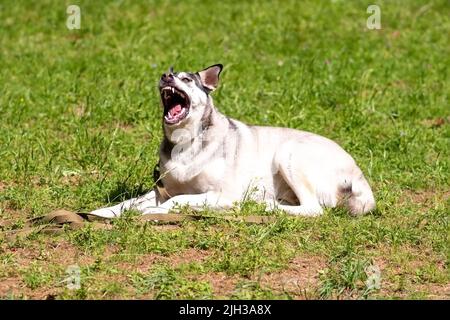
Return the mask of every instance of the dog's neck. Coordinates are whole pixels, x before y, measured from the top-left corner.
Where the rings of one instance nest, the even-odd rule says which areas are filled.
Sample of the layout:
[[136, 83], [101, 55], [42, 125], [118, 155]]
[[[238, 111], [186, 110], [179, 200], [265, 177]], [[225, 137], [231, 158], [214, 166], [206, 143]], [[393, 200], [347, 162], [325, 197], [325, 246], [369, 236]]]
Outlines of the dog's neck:
[[229, 134], [230, 126], [228, 118], [217, 110], [212, 103], [212, 99], [208, 99], [208, 105], [202, 116], [184, 125], [183, 128], [173, 128], [170, 126], [164, 126], [164, 138], [160, 147], [160, 163], [163, 169], [163, 175], [168, 174], [175, 176], [178, 181], [187, 182], [202, 172], [214, 155], [223, 154], [223, 147]]

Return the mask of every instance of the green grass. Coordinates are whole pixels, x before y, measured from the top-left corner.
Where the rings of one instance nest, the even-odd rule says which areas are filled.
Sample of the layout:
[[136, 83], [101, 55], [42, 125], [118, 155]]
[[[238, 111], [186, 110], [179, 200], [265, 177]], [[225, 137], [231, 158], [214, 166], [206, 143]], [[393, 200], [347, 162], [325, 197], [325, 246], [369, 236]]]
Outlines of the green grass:
[[[20, 1], [0, 3], [0, 84], [0, 220], [13, 219], [17, 228], [27, 219], [60, 208], [85, 211], [121, 201], [153, 187], [152, 170], [157, 161], [161, 116], [156, 86], [160, 75], [172, 64], [176, 70], [196, 71], [215, 63], [225, 64], [219, 88], [214, 94], [216, 106], [227, 115], [251, 124], [283, 126], [316, 132], [337, 141], [354, 156], [373, 187], [378, 206], [375, 213], [356, 219], [341, 210], [327, 210], [325, 215], [315, 219], [293, 218], [277, 212], [275, 222], [264, 225], [251, 225], [217, 219], [182, 223], [178, 227], [135, 223], [131, 213], [115, 221], [111, 230], [96, 230], [91, 226], [57, 236], [37, 234], [11, 242], [0, 234], [0, 298], [114, 299], [119, 298], [190, 299], [203, 298], [283, 298], [418, 299], [449, 298], [449, 124], [450, 6], [447, 0], [421, 1], [284, 1], [280, 3], [265, 1], [77, 1], [81, 9], [81, 30], [68, 30], [65, 25], [67, 1]], [[63, 283], [67, 266], [75, 264], [81, 267], [81, 289], [69, 290]], [[381, 8], [381, 30], [366, 29], [367, 5], [378, 4]], [[375, 265], [381, 269], [381, 289], [367, 289], [367, 266]], [[238, 214], [262, 214], [260, 205], [246, 202], [232, 212]]]

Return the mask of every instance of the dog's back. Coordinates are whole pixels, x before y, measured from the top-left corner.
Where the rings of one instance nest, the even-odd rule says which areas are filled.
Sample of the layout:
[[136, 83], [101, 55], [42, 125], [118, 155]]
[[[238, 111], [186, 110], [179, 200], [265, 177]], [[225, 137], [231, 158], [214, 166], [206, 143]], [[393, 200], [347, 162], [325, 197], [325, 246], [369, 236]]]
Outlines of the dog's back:
[[[263, 176], [269, 174], [273, 177], [279, 175], [288, 182], [290, 189], [296, 189], [296, 183], [304, 184], [308, 194], [312, 192], [322, 206], [334, 207], [338, 205], [345, 205], [355, 215], [369, 212], [375, 208], [375, 202], [372, 191], [362, 172], [352, 157], [334, 141], [313, 133], [287, 128], [256, 126], [248, 126], [248, 131], [252, 133], [254, 146], [251, 152], [246, 152], [246, 157], [253, 155], [253, 159], [245, 161], [248, 167], [252, 162], [255, 174]], [[277, 199], [283, 198], [283, 194], [276, 194]], [[243, 127], [240, 122], [238, 129]], [[302, 199], [298, 199], [299, 203], [302, 204]], [[265, 181], [270, 180], [265, 177]]]

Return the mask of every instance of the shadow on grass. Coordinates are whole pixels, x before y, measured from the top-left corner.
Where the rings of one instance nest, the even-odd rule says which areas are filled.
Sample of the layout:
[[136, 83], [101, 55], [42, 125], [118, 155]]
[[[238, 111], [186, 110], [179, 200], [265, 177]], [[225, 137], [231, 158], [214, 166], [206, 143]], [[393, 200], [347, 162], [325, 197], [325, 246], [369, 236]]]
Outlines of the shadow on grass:
[[122, 182], [118, 182], [116, 186], [110, 193], [106, 195], [105, 201], [109, 203], [121, 202], [133, 198], [138, 197], [147, 193], [153, 189], [144, 187], [144, 184], [135, 185], [131, 186], [127, 184]]

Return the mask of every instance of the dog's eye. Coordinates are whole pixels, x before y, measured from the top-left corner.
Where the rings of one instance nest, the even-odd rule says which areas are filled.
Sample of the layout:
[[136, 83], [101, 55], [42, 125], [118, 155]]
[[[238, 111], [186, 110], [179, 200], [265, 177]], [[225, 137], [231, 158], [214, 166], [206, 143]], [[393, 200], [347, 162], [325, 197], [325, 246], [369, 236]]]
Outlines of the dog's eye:
[[188, 83], [192, 81], [192, 79], [185, 77], [181, 79], [183, 82]]

